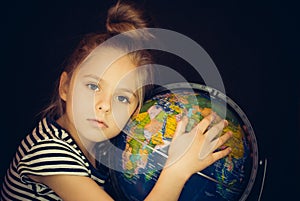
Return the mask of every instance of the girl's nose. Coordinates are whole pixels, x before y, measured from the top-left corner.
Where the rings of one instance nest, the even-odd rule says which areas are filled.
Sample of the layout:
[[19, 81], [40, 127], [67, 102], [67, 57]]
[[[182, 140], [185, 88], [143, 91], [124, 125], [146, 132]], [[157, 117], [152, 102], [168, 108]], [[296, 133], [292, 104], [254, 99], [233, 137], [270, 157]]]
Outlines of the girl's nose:
[[97, 109], [98, 109], [103, 112], [109, 112], [110, 108], [110, 104], [109, 103], [105, 101], [106, 102], [102, 101], [98, 104]]
[[102, 106], [98, 106], [100, 107], [98, 108], [100, 111], [107, 112], [109, 111], [109, 107], [104, 105], [100, 105]]
[[105, 99], [102, 95], [102, 97], [97, 97], [99, 98], [96, 104], [96, 109], [101, 111], [102, 112], [109, 112], [110, 110], [111, 99], [109, 98], [107, 97], [109, 96], [104, 96], [106, 97]]

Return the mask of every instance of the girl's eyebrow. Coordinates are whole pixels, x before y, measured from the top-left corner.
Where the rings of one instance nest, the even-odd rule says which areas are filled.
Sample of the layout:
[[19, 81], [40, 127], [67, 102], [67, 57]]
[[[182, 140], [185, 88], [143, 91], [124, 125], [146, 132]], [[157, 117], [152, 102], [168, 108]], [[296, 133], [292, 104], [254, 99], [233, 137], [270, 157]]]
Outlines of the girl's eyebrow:
[[127, 92], [131, 94], [135, 97], [137, 97], [137, 96], [131, 89], [125, 88], [120, 88], [116, 90], [121, 91]]
[[87, 74], [89, 75], [84, 75], [84, 77], [92, 78], [98, 81], [99, 83], [101, 80], [101, 78], [97, 76], [92, 74]]

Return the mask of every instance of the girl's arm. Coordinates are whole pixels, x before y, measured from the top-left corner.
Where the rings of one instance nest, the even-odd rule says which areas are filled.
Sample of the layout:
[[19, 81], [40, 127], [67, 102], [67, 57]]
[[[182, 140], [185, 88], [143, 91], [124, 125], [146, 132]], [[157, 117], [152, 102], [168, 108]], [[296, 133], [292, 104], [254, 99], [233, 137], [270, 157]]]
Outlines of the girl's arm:
[[[199, 123], [198, 126], [189, 133], [183, 135], [187, 121], [185, 120], [179, 123], [169, 151], [169, 157], [166, 164], [159, 177], [159, 178], [154, 187], [145, 200], [155, 200], [174, 201], [178, 199], [184, 185], [191, 175], [202, 170], [221, 158], [229, 154], [230, 150], [229, 148], [216, 152], [212, 152], [222, 145], [231, 137], [231, 133], [227, 133], [219, 138], [214, 146], [203, 159], [199, 160], [199, 152], [208, 150], [202, 150], [202, 148], [209, 136], [204, 133], [213, 119], [212, 115], [206, 118]], [[113, 199], [94, 181], [91, 178], [82, 176], [63, 175], [43, 176], [32, 176], [31, 174], [30, 178], [38, 182], [46, 184], [48, 186], [65, 201], [79, 201], [86, 200], [88, 201], [109, 200]], [[208, 134], [213, 135], [220, 132], [223, 127], [219, 124], [209, 129], [213, 131]]]

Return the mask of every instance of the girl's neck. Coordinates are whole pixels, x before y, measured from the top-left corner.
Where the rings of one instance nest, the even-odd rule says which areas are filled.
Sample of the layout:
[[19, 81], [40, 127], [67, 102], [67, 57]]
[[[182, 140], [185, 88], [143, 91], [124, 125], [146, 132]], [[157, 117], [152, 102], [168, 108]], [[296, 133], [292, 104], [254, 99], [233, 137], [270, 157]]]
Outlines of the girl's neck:
[[80, 138], [80, 140], [77, 134], [76, 137], [77, 135], [77, 139], [76, 141], [77, 145], [78, 145], [85, 156], [94, 167], [96, 167], [95, 154], [94, 146], [95, 144], [94, 142], [86, 141], [85, 140]]
[[76, 129], [69, 128], [71, 126], [67, 126], [65, 125], [70, 125], [64, 117], [62, 115], [57, 121], [58, 124], [64, 128], [68, 128], [68, 131], [71, 136], [76, 143], [79, 147], [79, 148], [91, 164], [95, 167], [96, 165], [95, 158], [94, 156], [95, 152], [94, 148], [95, 142], [92, 142], [83, 138], [80, 138], [77, 133], [76, 130]]

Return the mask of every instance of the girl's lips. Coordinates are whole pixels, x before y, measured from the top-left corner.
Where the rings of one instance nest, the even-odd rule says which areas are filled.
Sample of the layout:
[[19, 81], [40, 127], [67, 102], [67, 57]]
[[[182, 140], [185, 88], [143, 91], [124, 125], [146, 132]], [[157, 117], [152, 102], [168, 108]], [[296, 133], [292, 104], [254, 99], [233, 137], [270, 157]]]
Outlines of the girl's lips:
[[91, 124], [97, 127], [102, 128], [108, 128], [108, 125], [103, 121], [95, 119], [87, 119]]

